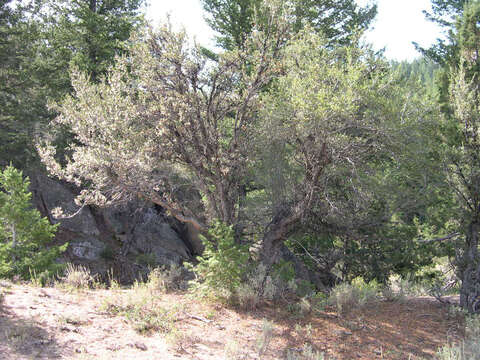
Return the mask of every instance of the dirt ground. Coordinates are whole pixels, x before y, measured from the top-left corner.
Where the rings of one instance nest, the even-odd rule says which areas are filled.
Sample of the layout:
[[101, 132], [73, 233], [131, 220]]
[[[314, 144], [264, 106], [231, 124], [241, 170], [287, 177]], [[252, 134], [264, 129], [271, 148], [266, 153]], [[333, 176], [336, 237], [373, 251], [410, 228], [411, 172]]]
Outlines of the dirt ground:
[[[109, 314], [100, 306], [107, 299], [133, 290], [86, 290], [70, 293], [58, 288], [40, 288], [27, 285], [0, 282], [0, 292], [5, 293], [0, 309], [0, 359], [166, 359], [196, 359], [201, 360], [224, 359], [287, 359], [287, 352], [298, 355], [306, 343], [316, 351], [323, 352], [326, 359], [433, 359], [437, 349], [449, 341], [457, 341], [461, 335], [460, 326], [457, 319], [448, 316], [448, 307], [429, 297], [409, 298], [400, 302], [378, 301], [373, 305], [340, 317], [332, 309], [313, 315], [295, 315], [285, 306], [266, 305], [252, 312], [242, 312], [216, 304], [200, 302], [186, 294], [163, 294], [160, 300], [162, 306], [176, 306], [174, 322], [175, 334], [170, 336], [157, 332], [142, 334], [135, 331], [130, 321], [123, 316]], [[259, 339], [263, 339], [265, 332], [262, 328], [267, 320], [273, 324], [272, 338], [263, 354], [259, 354]]]

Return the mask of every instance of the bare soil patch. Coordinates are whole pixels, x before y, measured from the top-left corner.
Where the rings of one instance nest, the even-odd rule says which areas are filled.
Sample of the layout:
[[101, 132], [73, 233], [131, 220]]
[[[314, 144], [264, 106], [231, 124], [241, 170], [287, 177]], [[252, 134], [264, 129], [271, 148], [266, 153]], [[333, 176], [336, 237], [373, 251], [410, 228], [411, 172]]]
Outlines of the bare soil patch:
[[[361, 310], [356, 310], [343, 317], [338, 316], [333, 310], [304, 316], [289, 312], [287, 306], [267, 305], [255, 311], [246, 313], [217, 304], [205, 303], [181, 293], [159, 295], [158, 306], [168, 309], [176, 309], [172, 321], [175, 329], [169, 333], [151, 331], [140, 334], [125, 316], [109, 313], [102, 305], [113, 297], [126, 295], [135, 290], [85, 290], [73, 293], [69, 293], [57, 288], [38, 288], [27, 285], [0, 283], [0, 289], [4, 294], [3, 302], [0, 306], [0, 359], [200, 359], [285, 359], [288, 350], [299, 353], [304, 345], [308, 344], [315, 350], [324, 352], [327, 359], [432, 359], [438, 348], [450, 341], [459, 340], [461, 333], [458, 321], [447, 316], [447, 307], [428, 297], [410, 298], [401, 302], [380, 301]], [[262, 327], [267, 319], [273, 324], [272, 339], [263, 355], [258, 354], [259, 340], [265, 335]]]

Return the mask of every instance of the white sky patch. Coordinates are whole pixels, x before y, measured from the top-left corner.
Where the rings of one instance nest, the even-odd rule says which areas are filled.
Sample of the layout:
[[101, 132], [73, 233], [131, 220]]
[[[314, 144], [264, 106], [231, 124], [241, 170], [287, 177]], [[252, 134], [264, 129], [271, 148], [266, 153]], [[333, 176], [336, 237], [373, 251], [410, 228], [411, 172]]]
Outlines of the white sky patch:
[[430, 11], [430, 0], [378, 0], [378, 13], [376, 18], [373, 23], [373, 30], [368, 31], [366, 35], [366, 40], [374, 45], [376, 49], [386, 48], [385, 54], [387, 58], [398, 60], [412, 60], [420, 55], [415, 49], [412, 42], [416, 42], [423, 47], [428, 47], [434, 43], [437, 38], [442, 37], [442, 29], [432, 22], [426, 20], [422, 10]]
[[[373, 29], [366, 33], [366, 40], [372, 43], [375, 49], [387, 48], [385, 54], [388, 58], [396, 60], [412, 60], [420, 55], [415, 49], [411, 42], [415, 41], [424, 47], [429, 47], [435, 40], [442, 35], [439, 27], [425, 19], [422, 10], [430, 10], [430, 0], [378, 0], [378, 14], [373, 24]], [[214, 33], [205, 22], [203, 9], [200, 0], [150, 0], [150, 5], [147, 11], [147, 18], [157, 24], [165, 18], [169, 12], [172, 24], [177, 28], [184, 26], [190, 36], [195, 37], [198, 42], [210, 48], [214, 48]], [[363, 4], [370, 2], [370, 0], [357, 0], [358, 3]]]
[[215, 43], [213, 30], [208, 26], [204, 19], [204, 11], [202, 6], [200, 0], [149, 0], [150, 4], [146, 11], [148, 19], [152, 21], [154, 25], [165, 22], [167, 15], [170, 15], [170, 21], [175, 29], [185, 28], [189, 36], [194, 38], [199, 43], [209, 48], [213, 48]]

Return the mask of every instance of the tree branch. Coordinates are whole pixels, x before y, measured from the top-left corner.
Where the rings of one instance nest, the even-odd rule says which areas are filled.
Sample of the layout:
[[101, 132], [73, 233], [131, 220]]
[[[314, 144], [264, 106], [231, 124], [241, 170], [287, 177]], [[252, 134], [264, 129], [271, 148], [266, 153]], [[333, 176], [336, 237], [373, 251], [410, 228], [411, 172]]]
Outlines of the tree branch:
[[420, 243], [427, 243], [438, 242], [452, 239], [457, 237], [461, 235], [462, 234], [458, 232], [454, 232], [444, 237], [431, 239], [425, 240], [419, 240]]

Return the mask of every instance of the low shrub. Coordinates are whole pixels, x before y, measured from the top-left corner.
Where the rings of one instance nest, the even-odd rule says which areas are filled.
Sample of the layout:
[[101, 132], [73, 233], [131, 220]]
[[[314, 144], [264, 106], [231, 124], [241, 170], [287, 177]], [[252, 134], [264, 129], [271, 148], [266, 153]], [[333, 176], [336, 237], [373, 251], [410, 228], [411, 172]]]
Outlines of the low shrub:
[[288, 280], [290, 277], [285, 276], [286, 272], [284, 270], [289, 268], [285, 263], [284, 266], [276, 268], [271, 275], [267, 273], [266, 266], [262, 264], [258, 264], [256, 267], [252, 267], [252, 269], [248, 274], [245, 281], [236, 289], [236, 299], [239, 306], [245, 310], [251, 310], [255, 308], [263, 301], [268, 300], [270, 301], [275, 300], [286, 299], [286, 295], [289, 293], [294, 294], [297, 289], [297, 286], [294, 277]]
[[180, 289], [183, 287], [183, 278], [182, 269], [178, 264], [173, 264], [168, 267], [161, 267], [153, 269], [149, 274], [146, 285], [153, 291], [167, 292]]
[[261, 301], [261, 297], [254, 287], [248, 283], [243, 283], [237, 288], [236, 293], [236, 301], [240, 307], [242, 309], [246, 311], [251, 311], [257, 308]]
[[309, 297], [315, 293], [315, 287], [311, 282], [304, 280], [299, 280], [296, 285], [296, 294], [300, 297]]
[[310, 297], [310, 301], [312, 309], [313, 312], [317, 312], [317, 313], [325, 311], [326, 308], [329, 304], [329, 295], [326, 294], [322, 292], [317, 292]]
[[143, 253], [145, 254], [140, 254], [136, 256], [136, 263], [139, 265], [144, 266], [150, 268], [154, 268], [157, 264], [157, 259], [155, 254], [151, 253]]
[[411, 274], [411, 275], [402, 276], [398, 275], [393, 275], [389, 278], [388, 283], [383, 286], [381, 290], [383, 297], [388, 301], [401, 301], [405, 300], [407, 296], [415, 296], [432, 295], [432, 291], [436, 280], [423, 277]]
[[38, 274], [37, 273], [36, 271], [31, 269], [30, 272], [30, 282], [33, 286], [42, 287], [48, 286], [54, 284], [55, 276], [49, 271], [44, 271]]
[[346, 283], [340, 284], [333, 288], [329, 297], [329, 303], [336, 307], [338, 314], [344, 314], [353, 309], [360, 308], [373, 302], [378, 299], [379, 285], [374, 281], [367, 283], [360, 278], [356, 278], [351, 284]]
[[295, 327], [295, 331], [300, 339], [302, 339], [302, 341], [310, 341], [312, 340], [313, 332], [313, 328], [311, 324], [311, 323], [308, 324], [302, 327], [300, 324], [296, 324]]
[[200, 341], [198, 337], [189, 332], [182, 331], [176, 328], [172, 328], [170, 332], [166, 336], [166, 341], [169, 346], [175, 351], [180, 352], [186, 352], [188, 348], [194, 345]]
[[241, 348], [239, 344], [234, 340], [233, 340], [228, 339], [226, 343], [224, 349], [224, 351], [225, 359], [238, 360], [244, 359], [243, 353]]
[[292, 350], [291, 349], [287, 351], [287, 360], [325, 360], [326, 358], [324, 354], [325, 353], [319, 352], [314, 350], [312, 346], [308, 344], [305, 344], [302, 349], [298, 351]]
[[114, 260], [115, 257], [115, 253], [113, 249], [110, 245], [107, 244], [100, 253], [100, 257], [108, 261]]
[[456, 345], [447, 345], [443, 347], [438, 351], [436, 355], [436, 359], [441, 360], [480, 360], [480, 344], [478, 340], [468, 340]]

